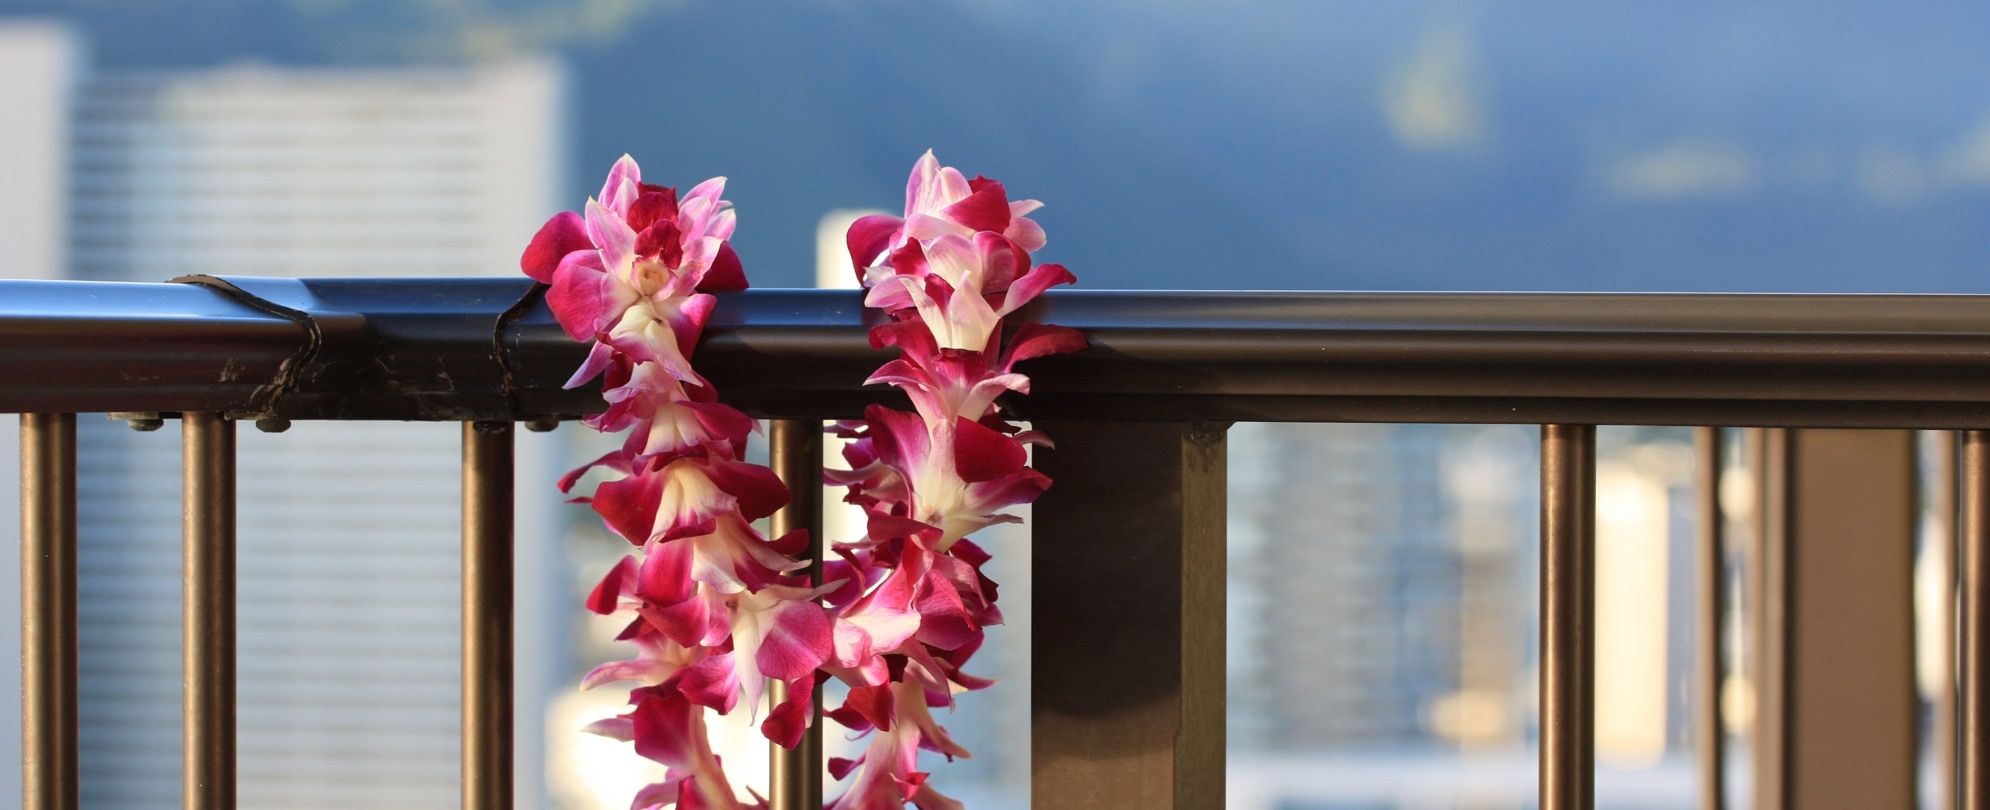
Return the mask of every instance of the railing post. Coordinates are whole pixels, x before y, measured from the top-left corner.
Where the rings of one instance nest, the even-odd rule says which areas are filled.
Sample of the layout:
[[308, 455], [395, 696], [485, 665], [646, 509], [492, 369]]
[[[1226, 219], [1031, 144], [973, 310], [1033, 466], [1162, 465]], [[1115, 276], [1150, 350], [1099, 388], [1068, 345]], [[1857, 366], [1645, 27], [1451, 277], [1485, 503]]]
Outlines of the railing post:
[[[770, 429], [770, 465], [791, 490], [792, 501], [772, 516], [771, 534], [777, 538], [798, 529], [810, 532], [810, 583], [821, 584], [823, 560], [822, 461], [823, 427], [821, 420], [812, 419], [773, 420]], [[816, 810], [822, 807], [823, 780], [821, 690], [814, 692], [813, 720], [795, 749], [786, 749], [771, 742], [770, 804], [772, 810]], [[788, 696], [785, 682], [774, 681], [769, 684], [768, 706], [779, 705]]]
[[55, 810], [79, 806], [77, 726], [76, 419], [74, 414], [22, 414], [21, 419], [21, 520], [23, 807], [27, 810]]
[[1033, 566], [1032, 804], [1038, 807], [1108, 810], [1214, 810], [1224, 803], [1225, 425], [1213, 423], [1066, 421], [1036, 423], [1056, 439], [1058, 449], [1037, 451], [1038, 466], [1056, 482], [1034, 507]]
[[466, 810], [509, 810], [513, 800], [513, 540], [514, 432], [512, 422], [465, 422], [462, 427], [462, 525], [462, 807]]
[[1915, 515], [1913, 434], [1905, 430], [1768, 430], [1766, 445], [1767, 523], [1762, 601], [1764, 657], [1758, 689], [1758, 810], [1825, 810], [1915, 806], [1916, 699], [1914, 678], [1912, 581]]
[[1543, 425], [1541, 440], [1542, 550], [1539, 805], [1543, 810], [1588, 810], [1594, 804], [1595, 494], [1595, 426], [1586, 425]]
[[1215, 809], [1224, 803], [1224, 425], [1201, 422], [1081, 422], [1036, 422], [1057, 441], [1057, 450], [1038, 450], [1037, 465], [1056, 482], [1035, 507], [1033, 538], [1033, 704], [1031, 708], [1031, 807], [1114, 810]]
[[200, 810], [228, 810], [236, 804], [236, 445], [234, 424], [219, 414], [189, 412], [183, 418], [183, 669], [185, 702], [183, 722], [183, 806]]

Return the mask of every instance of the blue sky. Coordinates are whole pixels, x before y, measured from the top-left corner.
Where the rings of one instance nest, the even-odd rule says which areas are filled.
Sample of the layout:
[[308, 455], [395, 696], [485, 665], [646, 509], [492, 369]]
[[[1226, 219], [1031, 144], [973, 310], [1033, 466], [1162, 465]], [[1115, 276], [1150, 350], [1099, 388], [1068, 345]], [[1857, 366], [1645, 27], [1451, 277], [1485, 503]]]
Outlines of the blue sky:
[[[926, 4], [902, 0], [684, 0], [651, 4], [611, 25], [550, 38], [573, 66], [576, 196], [621, 152], [635, 153], [650, 173], [685, 183], [725, 173], [743, 218], [737, 244], [762, 285], [804, 284], [811, 275], [815, 220], [832, 207], [897, 206], [904, 173], [923, 150], [1049, 204], [1039, 217], [1052, 239], [1040, 258], [1069, 264], [1085, 286], [1194, 288], [1990, 291], [1990, 47], [1990, 8], [1958, 4], [1747, 3], [1587, 4], [1549, 0], [1353, 2], [1282, 0], [959, 0]], [[0, 0], [0, 10], [67, 14], [97, 42], [97, 62], [114, 67], [216, 64], [250, 58], [283, 63], [362, 62], [448, 56], [451, 31], [480, 14], [527, 31], [528, 2], [465, 4], [472, 12], [422, 14], [380, 2], [265, 4], [208, 0], [199, 14], [170, 14], [155, 2]]]

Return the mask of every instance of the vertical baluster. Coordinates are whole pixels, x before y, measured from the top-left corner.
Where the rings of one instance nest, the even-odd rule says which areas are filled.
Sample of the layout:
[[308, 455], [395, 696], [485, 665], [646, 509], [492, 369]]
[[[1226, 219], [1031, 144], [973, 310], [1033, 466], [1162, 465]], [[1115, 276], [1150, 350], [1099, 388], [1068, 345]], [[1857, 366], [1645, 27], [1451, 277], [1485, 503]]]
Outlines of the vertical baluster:
[[23, 807], [31, 810], [78, 807], [76, 547], [76, 418], [74, 414], [22, 414], [21, 419], [21, 508]]
[[215, 413], [186, 413], [183, 418], [183, 664], [185, 703], [183, 721], [183, 806], [205, 810], [224, 810], [235, 807], [236, 780], [235, 631], [236, 480], [234, 424]]
[[462, 428], [462, 728], [462, 807], [466, 810], [506, 810], [513, 805], [513, 537], [514, 431], [510, 422], [465, 422]]
[[[815, 419], [773, 420], [770, 432], [770, 465], [792, 491], [793, 501], [771, 517], [771, 534], [777, 538], [797, 530], [806, 530], [810, 539], [810, 583], [821, 584], [824, 546], [822, 522], [822, 421]], [[813, 721], [794, 750], [771, 744], [770, 802], [772, 810], [813, 810], [822, 806], [823, 776], [821, 696], [819, 689], [813, 696]], [[778, 705], [788, 697], [785, 684], [777, 681], [769, 684], [769, 706]]]
[[1773, 428], [1752, 430], [1751, 471], [1755, 485], [1757, 516], [1754, 541], [1753, 641], [1754, 645], [1752, 766], [1756, 810], [1786, 810], [1788, 788], [1788, 727], [1786, 718], [1789, 621], [1789, 551], [1786, 527], [1788, 506], [1787, 489], [1790, 438], [1788, 429]]
[[1755, 489], [1761, 552], [1761, 571], [1756, 571], [1759, 597], [1755, 606], [1757, 661], [1755, 672], [1755, 806], [1759, 810], [1788, 810], [1791, 767], [1789, 756], [1789, 671], [1791, 552], [1789, 545], [1789, 474], [1791, 434], [1788, 428], [1764, 428], [1756, 450]]
[[1961, 519], [1962, 561], [1961, 650], [1962, 666], [1959, 698], [1962, 710], [1960, 722], [1959, 810], [1990, 810], [1990, 745], [1990, 659], [1990, 626], [1985, 625], [1990, 619], [1990, 431], [1972, 430], [1964, 434], [1962, 450]]
[[1957, 564], [1957, 432], [1936, 430], [1929, 436], [1933, 441], [1922, 446], [1930, 448], [1928, 494], [1933, 523], [1925, 535], [1929, 544], [1925, 552], [1937, 583], [1933, 615], [1921, 618], [1939, 630], [1933, 636], [1941, 641], [1930, 657], [1933, 683], [1930, 754], [1938, 780], [1933, 797], [1935, 810], [1954, 810], [1958, 806], [1957, 737], [1956, 654], [1955, 591]]
[[1594, 722], [1594, 495], [1595, 427], [1587, 425], [1543, 425], [1541, 444], [1542, 562], [1541, 577], [1542, 651], [1540, 693], [1540, 807], [1544, 810], [1587, 810], [1593, 806]]
[[1721, 427], [1700, 427], [1694, 432], [1698, 461], [1698, 522], [1699, 526], [1695, 598], [1696, 612], [1696, 706], [1695, 719], [1700, 787], [1700, 807], [1704, 810], [1722, 810], [1725, 806], [1725, 741], [1721, 694], [1724, 665], [1721, 626], [1722, 610], [1725, 604], [1725, 516], [1720, 503], [1720, 486], [1724, 445]]

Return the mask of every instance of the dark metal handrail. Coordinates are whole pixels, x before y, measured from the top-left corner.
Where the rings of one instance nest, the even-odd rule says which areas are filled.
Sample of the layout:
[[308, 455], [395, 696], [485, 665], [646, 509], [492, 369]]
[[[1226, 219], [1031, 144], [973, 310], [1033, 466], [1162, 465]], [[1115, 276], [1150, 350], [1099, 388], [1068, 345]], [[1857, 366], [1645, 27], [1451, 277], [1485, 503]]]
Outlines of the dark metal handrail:
[[[1037, 393], [1014, 404], [1025, 418], [1081, 417], [1108, 406], [1119, 419], [1676, 424], [1947, 428], [1990, 426], [1990, 297], [1950, 295], [1686, 295], [1483, 293], [1227, 293], [1053, 291], [1025, 310], [1022, 317], [1082, 329], [1093, 343], [1090, 351], [1031, 362]], [[268, 413], [287, 418], [438, 420], [514, 419], [585, 414], [601, 407], [593, 392], [560, 389], [585, 350], [560, 331], [528, 280], [194, 279], [188, 284], [0, 281], [0, 412], [197, 411]], [[757, 290], [722, 295], [698, 352], [699, 363], [730, 400], [758, 416], [849, 416], [882, 395], [861, 385], [884, 356], [867, 342], [873, 320], [854, 291]]]

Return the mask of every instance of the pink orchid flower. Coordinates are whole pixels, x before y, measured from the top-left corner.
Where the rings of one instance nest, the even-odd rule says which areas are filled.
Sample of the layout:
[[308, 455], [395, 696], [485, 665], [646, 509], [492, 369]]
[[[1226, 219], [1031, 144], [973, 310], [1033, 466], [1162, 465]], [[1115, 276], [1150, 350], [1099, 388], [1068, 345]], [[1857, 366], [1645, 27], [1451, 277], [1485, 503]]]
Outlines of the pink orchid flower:
[[746, 288], [739, 260], [727, 241], [737, 221], [729, 205], [720, 199], [725, 179], [716, 177], [698, 186], [680, 203], [671, 189], [641, 183], [636, 161], [626, 155], [613, 167], [598, 199], [588, 201], [585, 217], [569, 212], [554, 216], [533, 239], [521, 262], [527, 275], [550, 285], [548, 302], [559, 321], [573, 339], [599, 341], [568, 387], [578, 385], [600, 374], [617, 352], [637, 361], [656, 362], [673, 377], [690, 382], [702, 382], [690, 368], [688, 353], [713, 303], [707, 291]]
[[916, 164], [908, 181], [904, 218], [873, 214], [859, 219], [851, 226], [846, 239], [853, 263], [866, 287], [874, 286], [866, 271], [911, 241], [936, 238], [942, 235], [970, 236], [980, 231], [1002, 235], [1026, 252], [1034, 252], [1047, 244], [1043, 229], [1025, 216], [1043, 206], [1036, 200], [1009, 201], [1001, 183], [979, 176], [970, 181], [955, 168], [941, 166], [930, 149]]

